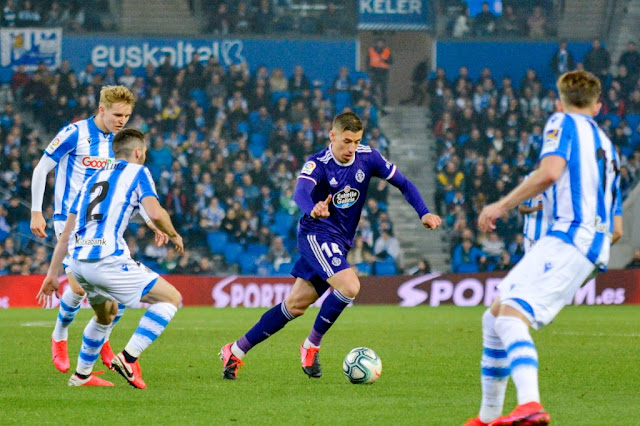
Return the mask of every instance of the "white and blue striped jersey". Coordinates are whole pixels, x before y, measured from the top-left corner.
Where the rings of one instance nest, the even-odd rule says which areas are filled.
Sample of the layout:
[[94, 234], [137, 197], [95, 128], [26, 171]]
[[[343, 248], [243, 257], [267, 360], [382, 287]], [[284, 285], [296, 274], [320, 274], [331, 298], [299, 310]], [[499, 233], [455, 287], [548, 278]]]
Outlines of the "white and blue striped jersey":
[[113, 133], [106, 134], [99, 129], [95, 123], [94, 116], [69, 125], [61, 130], [45, 149], [45, 154], [56, 162], [54, 194], [54, 221], [65, 221], [70, 206], [84, 182], [100, 169], [115, 160], [112, 148]]
[[614, 224], [614, 216], [622, 214], [619, 175], [619, 160], [612, 143], [592, 118], [585, 115], [572, 113], [554, 113], [545, 125], [543, 146], [540, 155], [541, 159], [549, 155], [557, 155], [566, 160], [567, 165], [560, 178], [545, 193], [549, 203], [544, 203], [545, 213], [552, 221], [548, 234], [575, 246], [593, 263], [601, 269], [605, 269], [609, 259], [611, 242]]
[[98, 260], [113, 255], [131, 255], [123, 236], [125, 230], [133, 213], [139, 208], [143, 198], [150, 196], [158, 198], [154, 183], [150, 173], [146, 167], [122, 160], [119, 160], [104, 167], [85, 182], [70, 208], [70, 212], [77, 215], [75, 228], [69, 242], [69, 254], [73, 259], [84, 260]]
[[[523, 233], [526, 238], [533, 242], [537, 241], [542, 237], [546, 235], [548, 227], [548, 222], [547, 217], [542, 209], [524, 215]], [[529, 208], [537, 206], [544, 203], [543, 201], [545, 197], [544, 193], [543, 193], [523, 202], [522, 204]], [[530, 175], [527, 175], [524, 180], [526, 180]]]

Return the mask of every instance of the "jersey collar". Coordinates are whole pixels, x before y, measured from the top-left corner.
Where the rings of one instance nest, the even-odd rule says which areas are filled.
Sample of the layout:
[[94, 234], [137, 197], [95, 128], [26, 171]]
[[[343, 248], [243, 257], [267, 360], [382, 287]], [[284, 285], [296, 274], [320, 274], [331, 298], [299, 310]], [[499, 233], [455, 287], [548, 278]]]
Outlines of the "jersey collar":
[[332, 143], [330, 143], [329, 148], [329, 150], [331, 157], [336, 164], [342, 167], [347, 167], [351, 165], [355, 162], [357, 152], [355, 152], [351, 161], [347, 163], [342, 163], [337, 160], [334, 155], [332, 149]]

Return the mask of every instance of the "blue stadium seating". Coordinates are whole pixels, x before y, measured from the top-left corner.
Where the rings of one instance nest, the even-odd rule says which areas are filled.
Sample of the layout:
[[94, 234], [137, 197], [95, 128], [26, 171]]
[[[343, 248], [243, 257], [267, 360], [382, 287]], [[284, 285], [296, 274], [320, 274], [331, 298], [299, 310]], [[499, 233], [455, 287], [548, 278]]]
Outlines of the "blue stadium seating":
[[354, 265], [357, 269], [359, 273], [366, 275], [372, 275], [373, 271], [373, 266], [371, 263], [367, 262], [362, 262]]
[[284, 237], [288, 236], [295, 223], [295, 219], [293, 215], [290, 214], [285, 211], [279, 210], [274, 215], [274, 222], [270, 229], [274, 233]]
[[294, 263], [290, 262], [283, 262], [285, 263], [281, 263], [276, 271], [277, 275], [290, 275], [291, 271], [293, 267]]
[[224, 247], [224, 253], [223, 253], [226, 263], [229, 265], [237, 263], [239, 257], [243, 251], [243, 248], [241, 244], [232, 242], [228, 242]]
[[638, 130], [636, 130], [637, 128], [639, 124], [640, 126], [640, 114], [625, 114], [625, 119], [629, 125], [631, 129], [635, 132]]
[[376, 275], [381, 276], [388, 276], [397, 274], [397, 268], [394, 261], [391, 258], [383, 260], [374, 262], [374, 270]]
[[264, 255], [268, 252], [268, 246], [264, 244], [258, 243], [251, 243], [247, 245], [246, 252], [249, 255], [254, 255], [257, 257]]
[[246, 253], [242, 253], [239, 258], [239, 264], [241, 273], [246, 274], [256, 274], [258, 267], [258, 256]]
[[196, 101], [197, 104], [204, 109], [205, 108], [207, 107], [208, 103], [207, 99], [207, 95], [205, 91], [201, 89], [193, 89], [190, 93], [190, 98]]
[[211, 253], [216, 254], [223, 254], [225, 249], [225, 245], [227, 244], [228, 240], [228, 234], [224, 232], [220, 231], [214, 231], [216, 232], [211, 232], [207, 234], [207, 244]]

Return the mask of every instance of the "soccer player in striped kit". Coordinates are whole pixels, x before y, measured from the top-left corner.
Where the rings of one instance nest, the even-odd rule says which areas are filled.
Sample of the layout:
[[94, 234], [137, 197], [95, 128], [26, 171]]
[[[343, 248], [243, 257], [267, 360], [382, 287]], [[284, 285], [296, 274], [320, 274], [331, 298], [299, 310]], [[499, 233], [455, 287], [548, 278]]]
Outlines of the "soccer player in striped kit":
[[[593, 119], [599, 112], [601, 105], [598, 101], [601, 91], [600, 80], [589, 72], [575, 71], [563, 74], [557, 83], [560, 99], [556, 104], [557, 112], [550, 117], [545, 127], [539, 167], [529, 178], [500, 200], [484, 207], [478, 219], [480, 228], [485, 232], [495, 229], [495, 220], [508, 210], [544, 191], [549, 203], [544, 203], [544, 214], [552, 220], [548, 231], [508, 274], [498, 287], [499, 295], [483, 316], [483, 352], [481, 364], [482, 402], [478, 417], [469, 420], [465, 425], [549, 425], [550, 417], [541, 405], [538, 381], [538, 354], [528, 328], [540, 329], [551, 322], [594, 269], [605, 270], [609, 259], [610, 248], [623, 234], [618, 157], [612, 143]], [[505, 391], [510, 375], [516, 388], [518, 405], [510, 414], [502, 416]]]
[[146, 389], [137, 358], [162, 333], [177, 311], [182, 299], [180, 293], [164, 279], [141, 264], [133, 260], [123, 236], [132, 215], [143, 205], [154, 224], [171, 239], [180, 254], [184, 249], [182, 238], [176, 231], [166, 210], [160, 206], [151, 173], [144, 165], [147, 150], [143, 133], [134, 129], [124, 129], [113, 138], [114, 161], [93, 174], [82, 186], [70, 207], [64, 229], [59, 237], [48, 272], [37, 298], [44, 307], [50, 303], [52, 294], [58, 287], [57, 266], [68, 253], [69, 259], [68, 270], [82, 287], [95, 313], [94, 317], [85, 328], [76, 370], [68, 382], [69, 386], [114, 386], [91, 373], [113, 319], [113, 313], [119, 303], [134, 309], [141, 301], [152, 305], [142, 317], [136, 330], [124, 350], [113, 357], [111, 367], [120, 374], [135, 388]]
[[[130, 118], [135, 103], [133, 95], [125, 86], [105, 86], [101, 89], [98, 113], [94, 116], [69, 125], [60, 131], [48, 146], [33, 173], [32, 184], [31, 229], [35, 236], [45, 238], [46, 223], [42, 213], [42, 207], [48, 173], [55, 168], [54, 205], [54, 226], [57, 237], [62, 232], [70, 205], [84, 182], [100, 169], [113, 161], [114, 156], [111, 144], [115, 133], [124, 128]], [[70, 365], [67, 349], [68, 328], [77, 313], [84, 298], [84, 292], [72, 276], [68, 273], [69, 287], [61, 296], [59, 311], [52, 337], [52, 360], [57, 369], [62, 372], [68, 372]], [[110, 366], [113, 355], [107, 335], [101, 354], [104, 364]], [[166, 243], [166, 236], [159, 232], [141, 209], [140, 213], [150, 227], [156, 234], [156, 243]], [[124, 312], [124, 306], [120, 306], [113, 323], [117, 323]]]
[[[537, 194], [537, 195], [525, 201], [518, 206], [519, 213], [523, 215], [523, 229], [525, 253], [529, 252], [535, 243], [546, 234], [548, 226], [548, 220], [543, 211], [543, 203], [545, 196], [544, 194]], [[525, 181], [530, 175], [530, 174], [525, 177]]]
[[330, 135], [331, 146], [309, 157], [298, 176], [294, 199], [304, 214], [299, 223], [298, 232], [298, 248], [301, 256], [294, 266], [291, 273], [296, 279], [292, 290], [285, 301], [267, 311], [253, 328], [237, 341], [223, 346], [220, 355], [223, 362], [223, 379], [236, 379], [244, 355], [254, 346], [263, 341], [284, 327], [288, 322], [304, 314], [307, 308], [331, 287], [332, 291], [323, 302], [311, 332], [300, 348], [302, 368], [308, 377], [319, 378], [322, 374], [318, 354], [323, 336], [338, 318], [346, 306], [354, 300], [360, 290], [360, 282], [346, 260], [348, 251], [353, 246], [353, 240], [365, 200], [370, 179], [374, 176], [388, 181], [399, 189], [417, 213], [423, 226], [428, 229], [435, 229], [442, 223], [439, 216], [429, 213], [417, 188], [376, 150], [360, 144], [363, 133], [362, 123], [356, 114], [348, 112], [335, 117]]

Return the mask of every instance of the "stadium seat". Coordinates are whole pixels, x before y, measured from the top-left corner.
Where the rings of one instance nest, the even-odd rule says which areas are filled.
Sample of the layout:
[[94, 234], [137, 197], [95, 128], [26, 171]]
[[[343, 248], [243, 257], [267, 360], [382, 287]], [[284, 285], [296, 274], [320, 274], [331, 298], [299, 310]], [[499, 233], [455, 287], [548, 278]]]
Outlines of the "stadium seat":
[[216, 232], [211, 232], [207, 234], [207, 244], [212, 254], [223, 254], [225, 250], [225, 246], [227, 243], [229, 238], [227, 233], [220, 231], [214, 231]]
[[242, 253], [239, 258], [238, 261], [240, 268], [240, 272], [244, 274], [256, 274], [258, 267], [257, 262], [258, 264], [258, 256], [246, 253]]
[[271, 100], [273, 104], [276, 104], [280, 98], [284, 97], [288, 99], [286, 100], [290, 100], [290, 96], [289, 92], [284, 91], [281, 91], [277, 92], [273, 92], [271, 95]]
[[272, 276], [276, 275], [276, 271], [273, 264], [271, 262], [265, 261], [259, 261], [257, 264], [256, 273], [257, 275], [262, 276]]
[[237, 263], [239, 257], [243, 251], [243, 248], [241, 244], [232, 242], [228, 242], [224, 247], [224, 251], [223, 255], [228, 266], [229, 265]]
[[200, 107], [204, 108], [206, 107], [208, 103], [207, 99], [207, 95], [205, 91], [201, 89], [193, 89], [190, 93], [190, 98], [196, 101], [196, 102]]
[[368, 275], [372, 275], [373, 271], [373, 267], [371, 263], [367, 262], [362, 262], [354, 265], [357, 269], [359, 274]]
[[236, 129], [237, 131], [242, 133], [247, 134], [249, 133], [249, 123], [244, 121], [243, 122], [239, 122], [236, 127]]
[[258, 111], [251, 111], [248, 118], [250, 123], [253, 123], [259, 121], [260, 115]]
[[339, 113], [343, 111], [345, 107], [349, 106], [350, 107], [352, 103], [351, 95], [350, 92], [337, 92], [335, 95], [335, 109], [337, 113]]
[[292, 269], [294, 264], [291, 262], [285, 262], [280, 264], [276, 271], [277, 275], [290, 275]]
[[637, 130], [638, 125], [640, 125], [640, 114], [627, 114], [625, 115], [625, 119], [630, 127], [635, 133]]
[[374, 262], [374, 271], [377, 276], [388, 276], [397, 274], [397, 269], [395, 263], [392, 259], [384, 259], [386, 260], [378, 261]]
[[618, 114], [612, 113], [610, 113], [603, 116], [602, 120], [609, 119], [611, 122], [611, 128], [617, 128], [621, 120], [621, 118]]
[[276, 234], [284, 237], [288, 236], [295, 222], [294, 216], [284, 211], [280, 210], [275, 213], [274, 218], [274, 222], [271, 227], [271, 231]]
[[247, 245], [246, 252], [249, 255], [254, 255], [257, 257], [264, 255], [268, 252], [268, 246], [264, 244], [258, 243], [251, 243]]
[[16, 232], [15, 241], [18, 247], [22, 247], [26, 246], [31, 238], [32, 233], [31, 232], [30, 221], [18, 221], [16, 227]]

